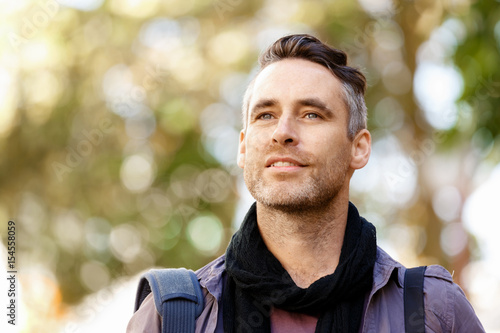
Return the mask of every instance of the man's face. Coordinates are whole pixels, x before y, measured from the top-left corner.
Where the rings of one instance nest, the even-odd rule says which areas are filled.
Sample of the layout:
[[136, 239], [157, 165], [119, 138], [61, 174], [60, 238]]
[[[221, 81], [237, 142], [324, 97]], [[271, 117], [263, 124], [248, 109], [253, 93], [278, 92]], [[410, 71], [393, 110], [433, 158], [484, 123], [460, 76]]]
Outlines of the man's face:
[[238, 165], [244, 169], [244, 178], [249, 191], [258, 202], [277, 208], [303, 209], [325, 205], [332, 201], [341, 190], [348, 194], [349, 179], [352, 171], [350, 167], [353, 145], [347, 134], [348, 112], [342, 97], [342, 84], [329, 70], [318, 64], [303, 59], [285, 59], [269, 65], [256, 77], [247, 117], [247, 127], [240, 135]]

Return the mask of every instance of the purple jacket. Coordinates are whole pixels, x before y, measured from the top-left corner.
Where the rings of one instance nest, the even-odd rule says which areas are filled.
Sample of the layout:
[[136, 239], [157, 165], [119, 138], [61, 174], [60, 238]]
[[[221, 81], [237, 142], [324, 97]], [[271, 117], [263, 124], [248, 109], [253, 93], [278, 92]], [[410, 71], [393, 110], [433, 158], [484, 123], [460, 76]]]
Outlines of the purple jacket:
[[[451, 275], [442, 266], [432, 265], [426, 269], [424, 284], [425, 319], [426, 332], [461, 332], [468, 333], [485, 332], [472, 307], [459, 286], [453, 282]], [[404, 332], [403, 285], [405, 268], [378, 247], [377, 256], [374, 268], [374, 277], [373, 286], [365, 301], [365, 308], [360, 332], [371, 333], [391, 332], [400, 333]], [[218, 304], [222, 294], [225, 265], [225, 257], [221, 256], [196, 272], [205, 295], [205, 307], [202, 313], [198, 318], [196, 324], [196, 332], [222, 332], [221, 317]], [[128, 325], [127, 332], [132, 333], [144, 332], [151, 333], [161, 332], [161, 319], [156, 310], [150, 294], [145, 300], [140, 308], [133, 316]]]

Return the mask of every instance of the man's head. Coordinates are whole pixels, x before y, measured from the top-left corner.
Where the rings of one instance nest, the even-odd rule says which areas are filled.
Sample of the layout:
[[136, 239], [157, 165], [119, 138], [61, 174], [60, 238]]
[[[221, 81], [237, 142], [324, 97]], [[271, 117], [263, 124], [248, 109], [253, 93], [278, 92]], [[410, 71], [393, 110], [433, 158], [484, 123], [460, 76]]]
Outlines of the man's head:
[[[347, 203], [350, 179], [354, 170], [364, 167], [369, 157], [371, 140], [369, 132], [365, 129], [366, 110], [364, 106], [363, 96], [365, 81], [361, 73], [345, 65], [346, 57], [342, 52], [331, 49], [312, 37], [301, 35], [285, 37], [274, 44], [261, 58], [262, 68], [248, 89], [246, 104], [245, 129], [241, 131], [238, 159], [238, 165], [244, 169], [244, 178], [249, 191], [259, 203], [288, 211], [293, 210], [315, 209], [331, 205], [338, 199]], [[351, 103], [355, 112], [350, 116]], [[349, 92], [354, 92], [354, 98]]]
[[[346, 105], [349, 111], [348, 130], [348, 135], [351, 140], [358, 131], [367, 127], [367, 111], [364, 98], [366, 84], [366, 80], [363, 74], [357, 69], [347, 66], [347, 56], [343, 51], [332, 48], [314, 37], [306, 34], [300, 34], [296, 35], [290, 35], [279, 39], [262, 54], [259, 60], [260, 68], [259, 73], [270, 64], [286, 59], [294, 58], [307, 60], [319, 64], [327, 69], [342, 82], [343, 98]], [[245, 92], [242, 109], [243, 125], [245, 131], [248, 119], [248, 110], [255, 80], [255, 78], [250, 84]]]

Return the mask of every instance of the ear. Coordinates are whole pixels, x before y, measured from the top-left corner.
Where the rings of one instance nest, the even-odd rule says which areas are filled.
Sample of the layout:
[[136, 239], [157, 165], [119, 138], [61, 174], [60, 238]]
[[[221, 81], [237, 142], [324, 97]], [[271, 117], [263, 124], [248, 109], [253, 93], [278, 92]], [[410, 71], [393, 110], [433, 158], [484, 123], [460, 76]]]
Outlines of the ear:
[[370, 133], [367, 129], [363, 129], [357, 133], [352, 143], [351, 156], [350, 168], [355, 170], [363, 168], [368, 162], [371, 152], [371, 137]]
[[237, 163], [240, 168], [244, 169], [245, 161], [245, 154], [246, 150], [245, 141], [245, 133], [243, 129], [240, 133], [239, 142], [238, 154], [237, 159]]

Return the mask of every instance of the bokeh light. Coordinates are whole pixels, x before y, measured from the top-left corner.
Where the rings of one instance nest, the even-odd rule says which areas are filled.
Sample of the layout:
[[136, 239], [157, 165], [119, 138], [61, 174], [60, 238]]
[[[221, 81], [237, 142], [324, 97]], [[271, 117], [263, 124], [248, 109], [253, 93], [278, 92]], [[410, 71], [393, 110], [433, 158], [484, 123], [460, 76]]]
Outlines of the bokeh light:
[[458, 189], [452, 186], [446, 186], [439, 189], [434, 195], [432, 199], [433, 208], [436, 213], [442, 220], [446, 222], [450, 222], [458, 219], [461, 213], [462, 201], [461, 195]]
[[108, 268], [103, 264], [97, 261], [89, 261], [83, 263], [80, 268], [80, 278], [85, 286], [91, 291], [95, 292], [101, 289], [109, 284], [110, 280], [110, 276]]
[[190, 240], [197, 250], [206, 255], [212, 255], [219, 249], [223, 236], [223, 229], [222, 224], [216, 216], [210, 215], [202, 215], [189, 222], [187, 232]]
[[114, 256], [123, 262], [128, 263], [132, 262], [139, 254], [141, 250], [142, 241], [140, 235], [138, 231], [133, 225], [129, 224], [124, 224], [116, 227], [111, 231], [110, 238], [110, 242], [111, 250]]
[[132, 192], [143, 192], [148, 189], [154, 180], [155, 175], [155, 171], [153, 162], [146, 157], [141, 155], [133, 155], [126, 158], [123, 162], [120, 174], [122, 182], [126, 188]]
[[455, 103], [462, 93], [463, 87], [463, 81], [461, 76], [453, 67], [428, 63], [421, 63], [417, 69], [415, 76], [415, 94], [425, 113], [426, 118], [433, 127], [440, 130], [449, 129], [455, 125], [458, 117], [457, 110]]

